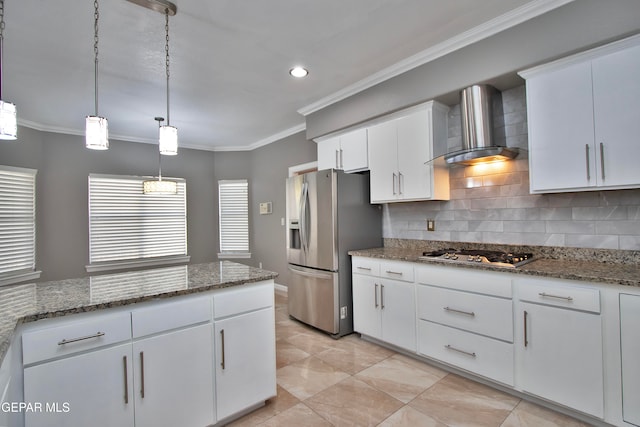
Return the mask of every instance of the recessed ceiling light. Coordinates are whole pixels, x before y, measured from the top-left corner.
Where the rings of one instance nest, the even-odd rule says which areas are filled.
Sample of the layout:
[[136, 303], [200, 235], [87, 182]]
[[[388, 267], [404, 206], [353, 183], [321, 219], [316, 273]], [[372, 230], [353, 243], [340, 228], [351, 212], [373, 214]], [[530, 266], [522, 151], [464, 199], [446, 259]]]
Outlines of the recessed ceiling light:
[[297, 66], [289, 70], [290, 75], [297, 78], [301, 78], [307, 76], [309, 72], [308, 71], [308, 70], [303, 67], [299, 66]]

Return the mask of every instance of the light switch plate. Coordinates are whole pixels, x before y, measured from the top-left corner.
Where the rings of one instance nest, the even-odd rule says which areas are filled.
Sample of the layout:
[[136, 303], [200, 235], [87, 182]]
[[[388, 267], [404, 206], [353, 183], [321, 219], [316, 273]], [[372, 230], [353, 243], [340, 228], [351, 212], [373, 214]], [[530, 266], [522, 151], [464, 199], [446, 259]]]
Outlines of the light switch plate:
[[261, 202], [259, 205], [259, 211], [260, 215], [272, 214], [272, 202]]

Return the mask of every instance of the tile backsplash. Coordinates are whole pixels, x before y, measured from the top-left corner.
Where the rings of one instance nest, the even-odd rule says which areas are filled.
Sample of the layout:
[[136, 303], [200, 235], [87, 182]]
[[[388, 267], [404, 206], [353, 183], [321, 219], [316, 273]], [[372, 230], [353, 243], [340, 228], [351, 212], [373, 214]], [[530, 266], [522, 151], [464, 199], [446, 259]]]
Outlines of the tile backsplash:
[[[508, 146], [522, 148], [521, 153], [515, 161], [465, 167], [455, 167], [450, 170], [451, 200], [401, 203], [383, 204], [383, 237], [388, 238], [550, 246], [636, 250], [640, 250], [640, 190], [597, 191], [535, 195], [529, 194], [529, 181], [527, 151], [527, 133], [525, 87], [519, 87], [503, 92], [504, 126], [494, 131], [505, 138]], [[458, 104], [449, 112], [449, 151], [460, 149], [460, 109]], [[435, 231], [427, 231], [427, 219], [435, 219]]]

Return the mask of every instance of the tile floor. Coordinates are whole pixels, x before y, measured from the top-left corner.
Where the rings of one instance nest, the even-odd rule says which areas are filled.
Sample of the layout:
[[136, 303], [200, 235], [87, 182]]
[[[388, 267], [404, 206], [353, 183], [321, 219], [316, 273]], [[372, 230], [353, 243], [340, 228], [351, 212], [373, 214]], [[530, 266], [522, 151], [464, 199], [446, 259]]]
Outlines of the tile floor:
[[230, 424], [235, 427], [244, 426], [438, 426], [491, 426], [518, 427], [587, 426], [584, 423], [423, 363], [363, 340], [355, 334], [335, 340], [288, 317], [286, 296], [276, 292], [277, 397], [272, 399], [263, 407]]

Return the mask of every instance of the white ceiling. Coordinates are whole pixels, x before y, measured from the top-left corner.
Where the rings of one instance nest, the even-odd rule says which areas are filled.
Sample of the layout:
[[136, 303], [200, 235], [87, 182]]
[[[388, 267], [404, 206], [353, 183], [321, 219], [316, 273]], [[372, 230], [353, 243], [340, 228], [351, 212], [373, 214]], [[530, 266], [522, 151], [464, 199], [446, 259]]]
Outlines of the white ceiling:
[[[547, 0], [177, 0], [178, 13], [170, 19], [170, 94], [171, 124], [179, 128], [180, 146], [210, 150], [251, 149], [304, 129], [304, 118], [298, 111], [355, 88], [369, 77], [423, 51], [431, 49], [474, 29], [535, 4], [554, 2]], [[83, 135], [84, 116], [94, 114], [93, 2], [88, 0], [5, 0], [4, 75], [3, 99], [17, 104], [20, 124], [42, 130]], [[154, 143], [158, 131], [154, 116], [166, 116], [164, 38], [164, 15], [123, 0], [100, 0], [99, 83], [99, 114], [108, 118], [111, 139]], [[311, 74], [301, 81], [290, 77], [287, 70], [298, 63], [307, 67]]]

